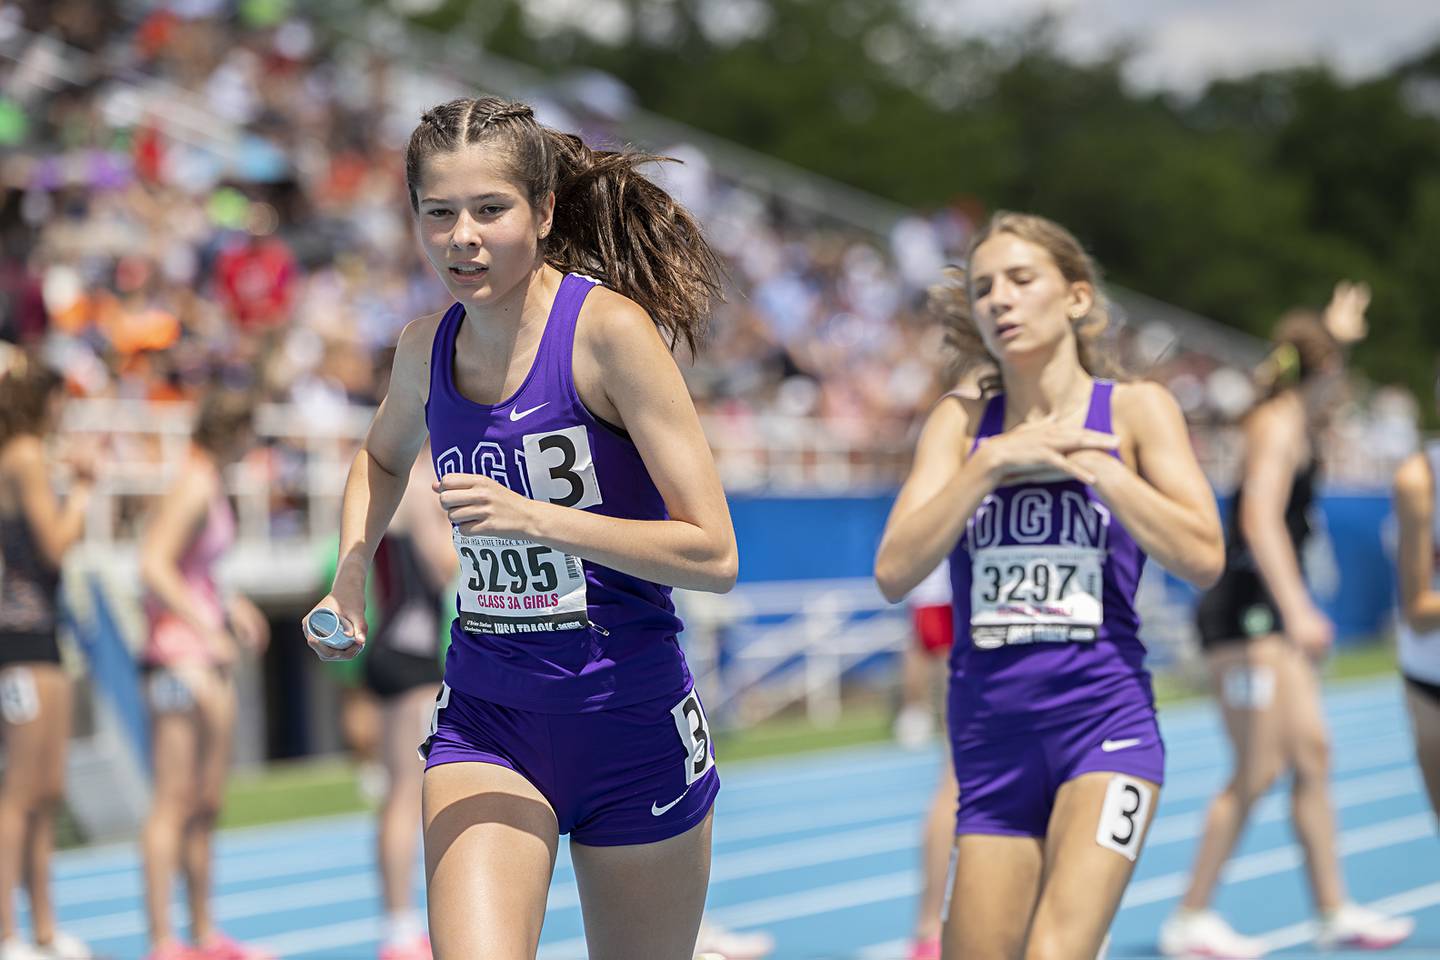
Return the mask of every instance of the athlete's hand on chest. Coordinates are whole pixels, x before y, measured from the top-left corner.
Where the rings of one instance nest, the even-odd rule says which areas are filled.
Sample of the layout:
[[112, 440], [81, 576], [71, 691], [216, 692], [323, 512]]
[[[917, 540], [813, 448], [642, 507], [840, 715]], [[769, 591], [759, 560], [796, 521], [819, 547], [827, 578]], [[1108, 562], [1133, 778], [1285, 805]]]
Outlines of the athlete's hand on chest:
[[1042, 421], [1019, 426], [992, 437], [982, 439], [975, 455], [984, 466], [987, 474], [995, 483], [1013, 482], [1027, 474], [1058, 471], [1086, 483], [1093, 483], [1095, 478], [1088, 468], [1068, 455], [1084, 450], [1109, 451], [1116, 448], [1117, 439], [1112, 435], [1078, 427]]
[[532, 539], [534, 535], [533, 517], [538, 503], [481, 474], [449, 473], [432, 485], [451, 523], [465, 536], [485, 536], [515, 539]]

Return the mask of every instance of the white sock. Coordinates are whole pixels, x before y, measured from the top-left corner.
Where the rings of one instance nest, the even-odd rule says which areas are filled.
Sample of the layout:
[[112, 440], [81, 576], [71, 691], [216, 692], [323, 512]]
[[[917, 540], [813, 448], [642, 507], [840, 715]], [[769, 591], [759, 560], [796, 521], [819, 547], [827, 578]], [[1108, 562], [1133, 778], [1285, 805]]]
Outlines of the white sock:
[[415, 909], [405, 909], [387, 914], [385, 922], [386, 934], [386, 943], [403, 943], [417, 938], [425, 934], [425, 923], [419, 911]]

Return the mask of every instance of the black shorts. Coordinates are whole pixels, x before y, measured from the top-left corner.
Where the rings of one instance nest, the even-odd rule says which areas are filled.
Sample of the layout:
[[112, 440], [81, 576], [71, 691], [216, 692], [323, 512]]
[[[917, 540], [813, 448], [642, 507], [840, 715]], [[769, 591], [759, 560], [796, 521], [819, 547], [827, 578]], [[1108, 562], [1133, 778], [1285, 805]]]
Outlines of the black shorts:
[[0, 668], [19, 663], [61, 663], [61, 658], [55, 631], [18, 632], [0, 631]]
[[362, 656], [362, 674], [365, 687], [383, 700], [399, 696], [417, 687], [438, 688], [444, 674], [435, 656], [423, 656], [403, 652], [387, 646], [377, 646], [365, 651]]
[[1404, 679], [1407, 687], [1436, 706], [1440, 706], [1440, 685], [1417, 679], [1406, 675]]
[[1258, 576], [1253, 573], [1226, 571], [1215, 585], [1201, 597], [1195, 614], [1202, 648], [1208, 650], [1228, 645], [1244, 643], [1256, 637], [1283, 632], [1283, 622], [1278, 609]]

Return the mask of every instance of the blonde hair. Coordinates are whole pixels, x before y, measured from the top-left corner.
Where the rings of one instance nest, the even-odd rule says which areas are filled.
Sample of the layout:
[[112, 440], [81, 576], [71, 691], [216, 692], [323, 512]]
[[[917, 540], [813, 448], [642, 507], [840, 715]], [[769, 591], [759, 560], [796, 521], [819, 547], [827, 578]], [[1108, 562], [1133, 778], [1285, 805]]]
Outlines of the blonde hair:
[[1003, 387], [997, 359], [986, 348], [973, 314], [973, 291], [969, 282], [969, 266], [978, 247], [996, 234], [1007, 233], [1046, 250], [1067, 283], [1084, 282], [1094, 289], [1093, 303], [1087, 313], [1073, 321], [1080, 364], [1092, 377], [1123, 378], [1123, 372], [1102, 348], [1102, 337], [1110, 322], [1110, 306], [1100, 287], [1100, 270], [1073, 234], [1057, 223], [1039, 215], [1000, 211], [974, 236], [967, 251], [964, 264], [946, 267], [944, 280], [929, 290], [928, 310], [944, 327], [947, 345], [954, 352], [947, 374], [951, 382], [975, 375], [983, 395], [999, 392]]

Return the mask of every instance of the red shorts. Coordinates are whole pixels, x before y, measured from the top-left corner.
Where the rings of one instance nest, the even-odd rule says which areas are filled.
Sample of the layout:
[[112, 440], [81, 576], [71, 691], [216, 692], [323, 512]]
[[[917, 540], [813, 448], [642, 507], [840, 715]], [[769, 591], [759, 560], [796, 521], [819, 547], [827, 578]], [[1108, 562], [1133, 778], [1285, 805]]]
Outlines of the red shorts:
[[953, 645], [954, 623], [953, 605], [949, 603], [944, 604], [917, 606], [912, 608], [912, 621], [916, 636], [922, 649], [931, 653], [947, 650]]

